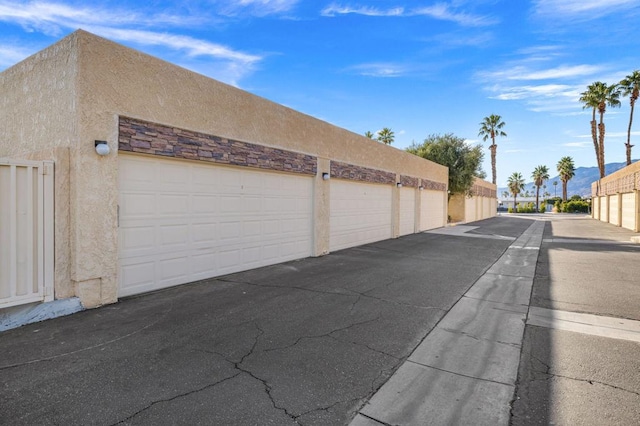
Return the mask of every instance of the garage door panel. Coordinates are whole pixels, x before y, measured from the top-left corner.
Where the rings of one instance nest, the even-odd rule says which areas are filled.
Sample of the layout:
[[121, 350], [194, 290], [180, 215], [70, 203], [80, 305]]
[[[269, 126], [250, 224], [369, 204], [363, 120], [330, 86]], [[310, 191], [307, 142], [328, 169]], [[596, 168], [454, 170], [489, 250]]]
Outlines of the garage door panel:
[[216, 212], [218, 204], [220, 203], [217, 196], [211, 195], [195, 195], [191, 198], [192, 204], [192, 214], [211, 214]]
[[[120, 296], [128, 295], [308, 256], [312, 254], [312, 202], [313, 178], [308, 176], [288, 175], [171, 160], [120, 155]], [[166, 184], [169, 179], [180, 181], [180, 185]]]
[[184, 225], [172, 225], [160, 227], [159, 239], [158, 243], [161, 247], [161, 249], [174, 249], [172, 250], [186, 249], [188, 242], [189, 244], [188, 233], [188, 227]]
[[635, 227], [635, 218], [637, 210], [635, 200], [635, 193], [627, 193], [622, 195], [622, 227], [633, 230]]
[[152, 194], [142, 194], [135, 192], [131, 192], [133, 193], [121, 194], [120, 213], [123, 217], [131, 218], [136, 217], [146, 217], [155, 215], [156, 209], [156, 197]]
[[438, 228], [444, 226], [444, 205], [445, 195], [442, 191], [424, 190], [421, 195], [421, 212], [420, 229], [421, 231]]
[[156, 197], [157, 209], [157, 214], [163, 216], [178, 215], [182, 215], [188, 212], [189, 208], [189, 199], [187, 195], [169, 194], [161, 194]]
[[401, 188], [400, 193], [400, 216], [399, 233], [401, 236], [411, 234], [415, 231], [416, 190], [413, 188]]
[[155, 281], [155, 261], [149, 261], [130, 265], [121, 265], [120, 272], [120, 278], [128, 283], [133, 287], [140, 288], [142, 287], [151, 290]]
[[336, 250], [390, 238], [391, 234], [392, 190], [390, 186], [336, 180], [331, 182], [330, 201], [330, 250]]

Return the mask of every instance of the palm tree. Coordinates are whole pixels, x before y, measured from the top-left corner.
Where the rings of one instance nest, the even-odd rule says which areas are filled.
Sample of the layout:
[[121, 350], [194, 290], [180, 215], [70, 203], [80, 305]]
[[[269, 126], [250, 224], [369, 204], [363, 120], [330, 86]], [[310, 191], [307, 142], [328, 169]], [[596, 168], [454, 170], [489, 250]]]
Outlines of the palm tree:
[[[593, 83], [587, 87], [587, 91], [581, 93], [580, 101], [584, 104], [582, 109], [591, 108], [592, 110], [592, 118], [590, 122], [592, 139], [594, 146], [598, 168], [602, 178], [604, 168], [600, 160], [600, 151], [598, 143], [597, 129], [596, 112], [598, 105], [597, 97], [595, 95], [596, 90], [594, 86], [598, 83]], [[557, 185], [557, 181], [555, 181], [553, 185]]]
[[627, 165], [631, 165], [631, 148], [635, 145], [631, 145], [630, 141], [634, 110], [635, 103], [639, 97], [640, 93], [640, 71], [636, 69], [633, 73], [625, 77], [620, 83], [620, 88], [623, 96], [629, 96], [630, 100], [630, 114], [626, 146]]
[[585, 108], [589, 107], [593, 108], [593, 112], [591, 125], [592, 129], [592, 138], [594, 133], [595, 119], [595, 109], [600, 115], [600, 120], [597, 125], [598, 135], [597, 139], [594, 140], [601, 179], [605, 176], [605, 163], [604, 148], [605, 132], [604, 115], [607, 106], [614, 107], [618, 107], [622, 104], [619, 99], [620, 95], [620, 87], [616, 84], [609, 85], [601, 82], [595, 82], [588, 86], [588, 90], [582, 93], [580, 100], [585, 104]]
[[390, 145], [394, 140], [394, 132], [389, 128], [386, 127], [384, 128], [378, 132], [378, 141], [379, 141], [387, 145]]
[[480, 124], [480, 130], [478, 136], [482, 136], [484, 142], [491, 137], [492, 143], [489, 147], [491, 152], [492, 174], [492, 183], [496, 185], [496, 154], [497, 146], [495, 142], [496, 136], [508, 136], [505, 132], [501, 130], [506, 124], [501, 120], [501, 116], [493, 114], [488, 117], [486, 116]]
[[574, 177], [575, 173], [575, 168], [574, 163], [572, 157], [566, 156], [561, 158], [557, 164], [557, 170], [559, 173], [560, 180], [562, 181], [562, 200], [565, 201], [567, 200], [567, 185], [568, 181]]
[[[545, 181], [549, 179], [549, 172], [547, 166], [543, 165], [538, 165], [534, 170], [532, 174], [532, 178], [536, 187], [536, 210], [539, 211], [539, 196], [540, 188], [544, 183]], [[546, 185], [545, 188], [546, 190]]]
[[554, 198], [557, 198], [557, 187], [558, 183], [557, 180], [553, 182], [554, 190]]
[[374, 139], [375, 134], [370, 131], [366, 131], [364, 134], [364, 136], [370, 139]]
[[510, 191], [514, 198], [514, 211], [517, 211], [517, 195], [521, 192], [525, 185], [524, 179], [520, 172], [515, 172], [507, 179], [507, 185]]

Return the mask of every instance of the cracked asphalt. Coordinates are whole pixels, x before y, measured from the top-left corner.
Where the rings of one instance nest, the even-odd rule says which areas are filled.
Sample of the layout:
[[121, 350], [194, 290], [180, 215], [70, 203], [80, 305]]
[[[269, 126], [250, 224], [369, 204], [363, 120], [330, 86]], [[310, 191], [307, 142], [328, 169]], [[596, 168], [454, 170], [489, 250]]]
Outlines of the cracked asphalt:
[[147, 424], [331, 425], [348, 424], [360, 407], [381, 387], [454, 304], [532, 222], [519, 219], [498, 218], [476, 223], [481, 232], [509, 237], [504, 239], [463, 238], [423, 233], [336, 252], [323, 257], [300, 260], [221, 277], [122, 300], [116, 304], [0, 333], [0, 424], [25, 425], [56, 424], [128, 425]]
[[[627, 337], [640, 332], [639, 245], [628, 245], [631, 232], [578, 215], [546, 215], [504, 216], [476, 222], [451, 233], [422, 233], [336, 252], [320, 258], [310, 258], [207, 280], [126, 299], [112, 305], [0, 333], [0, 425], [348, 425], [410, 357], [419, 344], [425, 353], [443, 339], [427, 337], [451, 309], [457, 302], [472, 299], [489, 288], [502, 288], [518, 300], [527, 295], [517, 292], [523, 281], [512, 275], [507, 262], [497, 269], [498, 261], [518, 254], [508, 248], [538, 219], [546, 223], [537, 261], [514, 395], [509, 420], [512, 425], [549, 424], [640, 424], [640, 343]], [[600, 318], [637, 320], [617, 338], [603, 337], [598, 332], [579, 332], [561, 329], [568, 322], [554, 321], [540, 327], [547, 312], [594, 314]], [[473, 359], [473, 354], [461, 353], [441, 365], [448, 369], [448, 361]], [[370, 417], [364, 419], [367, 425], [382, 424]], [[476, 282], [477, 291], [462, 298]], [[531, 324], [534, 307], [539, 322]], [[496, 268], [502, 275], [488, 273]]]

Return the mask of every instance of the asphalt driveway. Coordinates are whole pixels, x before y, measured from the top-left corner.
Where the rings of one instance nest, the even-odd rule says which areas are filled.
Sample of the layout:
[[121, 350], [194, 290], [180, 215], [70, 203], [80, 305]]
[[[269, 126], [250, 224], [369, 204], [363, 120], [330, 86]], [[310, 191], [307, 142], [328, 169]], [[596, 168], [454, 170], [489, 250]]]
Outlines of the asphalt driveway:
[[501, 217], [474, 223], [476, 238], [423, 233], [336, 252], [320, 258], [311, 258], [212, 279], [127, 299], [112, 305], [0, 333], [0, 423], [18, 425], [55, 424], [157, 424], [328, 425], [349, 423], [359, 408], [381, 387], [454, 304], [478, 280], [532, 222], [526, 219]]

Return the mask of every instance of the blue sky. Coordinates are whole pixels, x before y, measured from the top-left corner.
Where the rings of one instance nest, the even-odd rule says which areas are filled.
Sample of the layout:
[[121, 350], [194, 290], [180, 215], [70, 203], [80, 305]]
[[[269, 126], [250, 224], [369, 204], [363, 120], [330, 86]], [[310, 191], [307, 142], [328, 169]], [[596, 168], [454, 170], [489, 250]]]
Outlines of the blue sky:
[[[518, 170], [528, 179], [536, 165], [547, 165], [555, 176], [555, 165], [562, 155], [573, 156], [577, 167], [597, 165], [589, 129], [590, 111], [582, 109], [578, 96], [592, 81], [616, 82], [640, 66], [640, 45], [637, 26], [640, 16], [640, 0], [451, 0], [447, 1], [227, 0], [192, 1], [132, 0], [128, 2], [55, 0], [31, 1], [0, 0], [0, 71], [81, 28], [361, 134], [390, 126], [396, 136], [394, 147], [403, 149], [431, 134], [453, 133], [477, 144], [479, 124], [488, 114], [502, 115], [508, 136], [497, 141], [498, 186], [504, 186], [508, 175]], [[606, 162], [624, 162], [629, 106], [625, 97], [621, 108], [607, 111]], [[640, 123], [635, 126], [631, 141], [637, 140], [633, 158], [640, 158]], [[484, 167], [490, 180], [490, 156], [487, 148]]]

